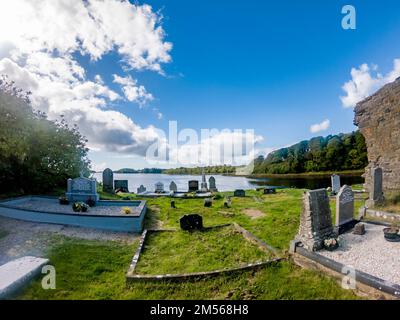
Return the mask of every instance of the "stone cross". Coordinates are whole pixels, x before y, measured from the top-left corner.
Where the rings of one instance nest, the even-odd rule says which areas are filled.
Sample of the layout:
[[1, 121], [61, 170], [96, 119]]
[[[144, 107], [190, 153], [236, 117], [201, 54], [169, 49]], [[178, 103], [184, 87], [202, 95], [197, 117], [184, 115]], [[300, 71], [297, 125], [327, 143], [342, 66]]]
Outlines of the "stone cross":
[[352, 228], [355, 224], [354, 215], [354, 194], [350, 186], [344, 185], [340, 190], [336, 197], [336, 225], [339, 229], [339, 234], [346, 229]]
[[103, 192], [112, 193], [114, 192], [113, 172], [111, 169], [110, 169], [108, 168], [103, 171]]
[[142, 185], [141, 184], [139, 188], [137, 188], [137, 194], [140, 194], [145, 192], [146, 190], [146, 188]]
[[218, 189], [216, 187], [216, 181], [214, 177], [212, 175], [209, 179], [209, 190], [212, 192], [218, 192]]
[[177, 186], [175, 182], [173, 180], [170, 184], [169, 189], [170, 191], [177, 192]]
[[382, 168], [378, 167], [376, 167], [371, 170], [372, 176], [372, 180], [370, 192], [369, 196], [369, 200], [367, 202], [367, 206], [372, 207], [378, 204], [380, 204], [384, 201], [383, 190], [383, 172]]
[[336, 237], [333, 228], [331, 218], [331, 212], [329, 204], [329, 198], [325, 189], [306, 191], [303, 197], [303, 208], [300, 219], [300, 223], [298, 235], [296, 236], [296, 240], [301, 242], [306, 249], [312, 251], [321, 250], [324, 246], [324, 240], [330, 238]]
[[336, 195], [340, 190], [341, 185], [340, 180], [340, 176], [335, 174], [331, 176], [332, 191], [333, 192], [331, 193]]

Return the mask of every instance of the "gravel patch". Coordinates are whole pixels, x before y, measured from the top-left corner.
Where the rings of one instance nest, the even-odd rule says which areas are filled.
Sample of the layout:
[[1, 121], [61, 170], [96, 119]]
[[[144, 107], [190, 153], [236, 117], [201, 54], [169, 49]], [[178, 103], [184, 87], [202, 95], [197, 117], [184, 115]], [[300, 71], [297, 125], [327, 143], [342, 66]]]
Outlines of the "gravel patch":
[[324, 250], [318, 251], [319, 254], [348, 266], [352, 266], [356, 269], [396, 284], [400, 284], [400, 242], [389, 242], [384, 239], [383, 232], [384, 226], [376, 225], [365, 223], [366, 232], [363, 236], [351, 234], [351, 232], [340, 235], [339, 240], [340, 245], [338, 249], [332, 252]]
[[130, 244], [137, 240], [139, 236], [138, 234], [116, 232], [110, 231], [51, 224], [30, 222], [0, 217], [0, 230], [6, 231], [7, 235], [0, 239], [0, 265], [12, 260], [26, 255], [40, 257], [46, 257], [47, 252], [54, 244], [54, 236], [63, 236], [80, 239], [88, 240], [115, 241]]
[[[12, 200], [8, 202], [5, 202], [2, 204], [11, 206], [17, 208], [42, 212], [62, 213], [75, 214], [86, 214], [81, 212], [74, 212], [72, 208], [72, 204], [68, 205], [60, 205], [58, 199], [34, 198], [28, 198], [25, 200], [18, 200], [16, 203]], [[100, 205], [93, 207], [89, 208], [87, 214], [97, 215], [128, 216], [139, 216], [141, 212], [137, 212], [137, 206], [132, 206], [133, 205], [122, 205], [121, 206], [113, 205], [108, 206]], [[129, 214], [122, 213], [122, 208], [128, 207], [133, 211]]]

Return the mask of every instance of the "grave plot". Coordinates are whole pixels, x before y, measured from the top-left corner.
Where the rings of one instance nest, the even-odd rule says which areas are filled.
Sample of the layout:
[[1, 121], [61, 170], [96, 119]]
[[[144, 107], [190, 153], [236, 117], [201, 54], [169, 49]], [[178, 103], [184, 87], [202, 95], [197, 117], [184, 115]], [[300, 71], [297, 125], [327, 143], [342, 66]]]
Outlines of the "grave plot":
[[215, 273], [251, 267], [252, 265], [259, 266], [277, 260], [273, 249], [237, 225], [229, 224], [190, 232], [181, 230], [159, 231], [145, 231], [142, 237], [142, 243], [127, 274], [127, 279], [150, 278], [148, 277], [161, 278], [170, 276], [184, 278], [209, 273]]

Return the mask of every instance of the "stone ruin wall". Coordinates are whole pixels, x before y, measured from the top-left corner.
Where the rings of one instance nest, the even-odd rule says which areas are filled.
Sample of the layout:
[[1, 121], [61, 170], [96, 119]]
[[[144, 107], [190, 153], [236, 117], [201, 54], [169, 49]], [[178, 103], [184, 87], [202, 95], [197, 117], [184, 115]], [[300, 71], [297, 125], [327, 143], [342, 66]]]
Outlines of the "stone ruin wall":
[[385, 86], [376, 93], [358, 104], [355, 109], [355, 116], [354, 123], [358, 126], [366, 141], [369, 163], [366, 169], [365, 176], [365, 187], [369, 192], [371, 185], [371, 168], [378, 166], [383, 169], [383, 190], [387, 195], [391, 194], [400, 193], [400, 77], [396, 81]]

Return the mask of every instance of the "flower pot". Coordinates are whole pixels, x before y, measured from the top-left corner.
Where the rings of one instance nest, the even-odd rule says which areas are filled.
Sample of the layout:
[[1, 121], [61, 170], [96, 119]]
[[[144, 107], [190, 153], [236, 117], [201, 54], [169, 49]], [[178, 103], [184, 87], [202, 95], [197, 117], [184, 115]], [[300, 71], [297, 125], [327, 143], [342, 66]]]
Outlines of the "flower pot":
[[336, 245], [330, 246], [324, 246], [324, 248], [328, 251], [332, 251], [336, 250], [339, 246], [339, 243], [336, 243]]

